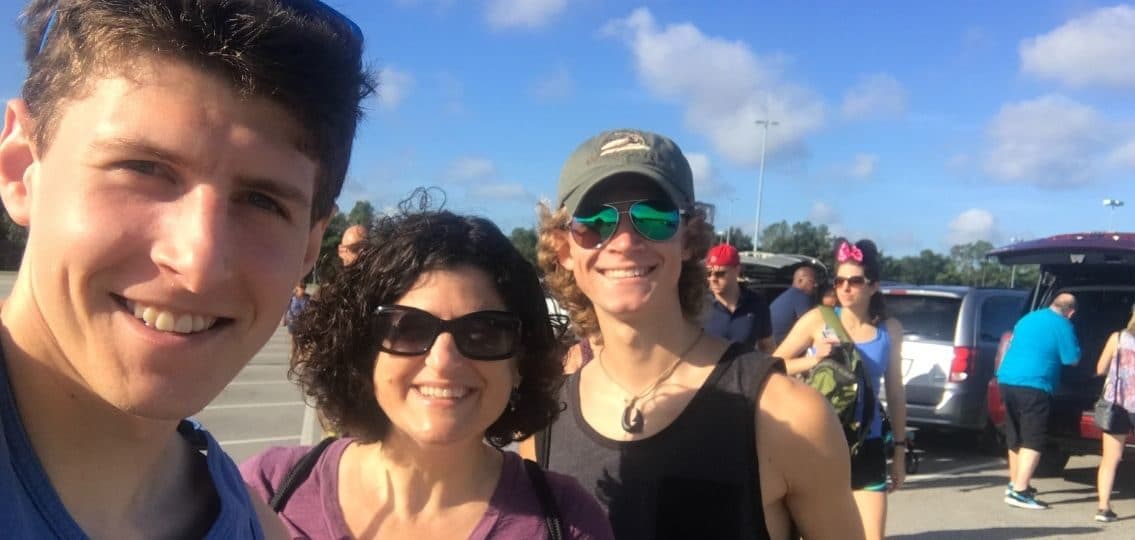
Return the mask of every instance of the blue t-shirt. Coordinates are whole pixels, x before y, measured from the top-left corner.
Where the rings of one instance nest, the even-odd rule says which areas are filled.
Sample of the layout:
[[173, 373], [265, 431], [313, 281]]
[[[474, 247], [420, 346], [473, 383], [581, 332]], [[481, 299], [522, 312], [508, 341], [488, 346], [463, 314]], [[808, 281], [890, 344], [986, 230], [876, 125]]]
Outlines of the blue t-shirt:
[[1067, 318], [1048, 307], [1033, 312], [1021, 318], [1015, 326], [1012, 338], [997, 373], [998, 383], [1008, 385], [1029, 387], [1052, 394], [1059, 385], [1062, 365], [1077, 365], [1080, 355], [1080, 349], [1073, 326]]
[[754, 292], [741, 287], [736, 309], [732, 312], [714, 298], [712, 301], [704, 327], [707, 333], [730, 341], [740, 343], [754, 350], [758, 341], [771, 336], [771, 330], [768, 307], [763, 297]]
[[[884, 320], [878, 324], [875, 338], [871, 340], [862, 342], [855, 342], [856, 348], [859, 352], [861, 360], [865, 368], [867, 379], [877, 398], [883, 383], [887, 365], [890, 360], [891, 348], [891, 339]], [[876, 409], [866, 438], [882, 438], [882, 412]], [[856, 417], [863, 419], [863, 402], [857, 404]], [[836, 306], [835, 311], [838, 315], [842, 309]]]
[[[6, 362], [0, 350], [0, 457], [0, 536], [7, 538], [33, 538], [88, 539], [86, 535], [64, 506], [33, 449], [19, 414], [7, 376]], [[238, 539], [261, 540], [264, 536], [247, 490], [236, 466], [211, 435], [194, 421], [185, 420], [178, 427], [178, 431], [191, 445], [205, 453], [207, 466], [219, 499], [219, 511], [205, 539]]]
[[289, 307], [285, 317], [285, 321], [289, 332], [294, 333], [294, 325], [297, 318], [306, 307], [310, 297], [306, 294], [300, 297], [292, 296], [289, 303]]
[[816, 305], [811, 297], [803, 291], [794, 287], [790, 287], [774, 299], [770, 306], [771, 326], [773, 341], [778, 344], [784, 340], [797, 320]]

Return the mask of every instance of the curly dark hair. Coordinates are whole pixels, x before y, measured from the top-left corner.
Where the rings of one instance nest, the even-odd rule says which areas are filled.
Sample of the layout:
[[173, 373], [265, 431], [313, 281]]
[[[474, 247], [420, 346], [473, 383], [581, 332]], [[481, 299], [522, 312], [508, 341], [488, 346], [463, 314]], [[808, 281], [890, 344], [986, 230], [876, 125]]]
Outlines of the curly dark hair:
[[[522, 322], [521, 346], [516, 358], [521, 381], [513, 403], [486, 431], [485, 436], [497, 448], [525, 438], [553, 423], [560, 409], [558, 394], [564, 377], [561, 358], [564, 351], [551, 322], [537, 272], [492, 222], [480, 217], [458, 215], [448, 211], [415, 209], [405, 201], [400, 213], [380, 218], [361, 246], [358, 259], [325, 284], [297, 320], [291, 376], [333, 425], [366, 442], [381, 440], [389, 431], [390, 421], [378, 405], [373, 384], [373, 366], [379, 349], [373, 312], [379, 305], [392, 304], [409, 291], [423, 273], [469, 266], [485, 272], [494, 283], [508, 310], [518, 315]], [[420, 189], [412, 198], [418, 201], [429, 200]]]
[[[882, 278], [882, 262], [880, 253], [875, 243], [868, 239], [862, 239], [853, 243], [841, 236], [833, 240], [833, 260], [837, 262], [833, 271], [838, 272], [838, 255], [841, 246], [845, 243], [854, 246], [860, 250], [864, 259], [861, 263], [849, 262], [853, 264], [857, 264], [863, 268], [864, 276], [872, 282], [878, 284]], [[872, 324], [877, 324], [885, 321], [888, 317], [885, 306], [884, 295], [878, 289], [869, 300], [868, 313]]]

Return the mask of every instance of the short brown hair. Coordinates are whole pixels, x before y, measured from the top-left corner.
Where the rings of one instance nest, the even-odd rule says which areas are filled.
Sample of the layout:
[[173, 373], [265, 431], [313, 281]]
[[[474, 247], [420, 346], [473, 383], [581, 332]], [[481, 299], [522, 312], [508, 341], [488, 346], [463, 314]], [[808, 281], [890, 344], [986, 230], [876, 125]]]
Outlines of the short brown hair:
[[[538, 205], [538, 243], [537, 248], [538, 266], [544, 274], [545, 284], [555, 298], [568, 312], [575, 333], [582, 338], [590, 337], [602, 342], [593, 304], [578, 285], [572, 272], [559, 264], [559, 252], [569, 240], [565, 228], [570, 218], [566, 209], [562, 208], [554, 213], [546, 202]], [[713, 240], [712, 228], [705, 221], [703, 212], [695, 208], [683, 220], [684, 239], [691, 256], [683, 261], [678, 286], [679, 299], [683, 316], [689, 320], [697, 319], [706, 305], [708, 292], [707, 276], [703, 261]]]
[[28, 73], [21, 92], [34, 121], [33, 138], [40, 153], [46, 152], [57, 126], [62, 102], [87, 92], [95, 79], [115, 75], [128, 76], [140, 58], [180, 61], [224, 80], [243, 98], [266, 98], [284, 108], [304, 131], [298, 147], [319, 165], [312, 211], [314, 220], [328, 216], [344, 182], [356, 128], [361, 115], [360, 102], [374, 91], [376, 82], [362, 62], [363, 41], [354, 23], [319, 2], [187, 0], [31, 0], [21, 19]]

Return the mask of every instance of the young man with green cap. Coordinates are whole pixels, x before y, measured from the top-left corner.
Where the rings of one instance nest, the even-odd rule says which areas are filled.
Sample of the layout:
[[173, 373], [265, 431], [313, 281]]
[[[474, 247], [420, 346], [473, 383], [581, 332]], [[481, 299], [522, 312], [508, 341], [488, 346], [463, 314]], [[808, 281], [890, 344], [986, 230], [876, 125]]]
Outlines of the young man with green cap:
[[846, 441], [829, 405], [813, 390], [783, 375], [783, 364], [766, 354], [704, 334], [699, 316], [708, 292], [703, 260], [712, 239], [712, 232], [696, 208], [691, 168], [677, 145], [666, 137], [641, 130], [625, 129], [602, 133], [585, 141], [568, 159], [561, 174], [556, 206], [541, 208], [539, 258], [550, 291], [569, 312], [577, 334], [596, 345], [595, 358], [569, 377], [561, 394], [568, 407], [551, 429], [521, 449], [553, 470], [574, 475], [606, 508], [617, 538], [790, 538], [795, 529], [809, 539], [860, 539], [862, 528], [851, 497]]

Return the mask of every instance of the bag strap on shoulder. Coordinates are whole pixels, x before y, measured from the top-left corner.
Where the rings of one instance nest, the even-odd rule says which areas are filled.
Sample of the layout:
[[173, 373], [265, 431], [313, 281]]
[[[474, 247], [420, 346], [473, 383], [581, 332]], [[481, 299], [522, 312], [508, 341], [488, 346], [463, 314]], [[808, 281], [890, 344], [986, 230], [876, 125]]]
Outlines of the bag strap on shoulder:
[[548, 483], [543, 469], [535, 462], [525, 459], [524, 463], [527, 474], [536, 494], [544, 516], [544, 520], [551, 540], [563, 540], [563, 535], [562, 525], [557, 505]]
[[819, 309], [825, 323], [836, 332], [837, 336], [842, 343], [853, 343], [853, 341], [843, 325], [838, 315], [832, 307], [828, 306], [819, 306]]
[[320, 457], [329, 445], [337, 439], [336, 437], [327, 437], [315, 446], [295, 463], [281, 482], [268, 504], [274, 512], [279, 513], [283, 510], [293, 493], [309, 476]]

